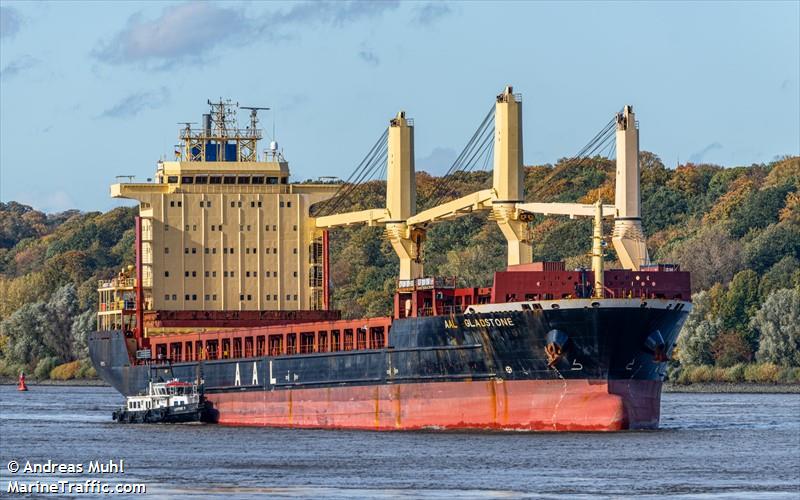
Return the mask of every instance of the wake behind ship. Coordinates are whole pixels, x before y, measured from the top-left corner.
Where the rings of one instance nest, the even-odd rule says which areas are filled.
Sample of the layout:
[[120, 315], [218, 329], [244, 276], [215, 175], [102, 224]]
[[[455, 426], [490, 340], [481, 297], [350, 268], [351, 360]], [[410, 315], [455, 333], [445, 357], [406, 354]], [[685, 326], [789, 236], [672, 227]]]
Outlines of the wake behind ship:
[[[523, 179], [521, 98], [507, 87], [476, 134], [494, 149], [493, 187], [417, 212], [412, 121], [400, 112], [352, 178], [363, 178], [363, 170], [385, 163], [387, 182], [386, 207], [336, 214], [355, 183], [290, 183], [288, 165], [275, 142], [260, 156], [257, 108], [250, 108], [250, 125], [241, 130], [235, 122], [235, 106], [228, 102], [212, 103], [199, 131], [188, 126], [180, 131], [182, 145], [174, 161], [159, 162], [154, 182], [112, 185], [112, 196], [139, 200], [140, 213], [136, 220], [136, 263], [113, 279], [101, 282], [97, 332], [89, 336], [90, 355], [100, 376], [127, 397], [139, 394], [155, 379], [203, 383], [211, 421], [221, 424], [382, 430], [421, 429], [613, 430], [658, 427], [665, 364], [691, 306], [689, 276], [675, 266], [650, 263], [641, 226], [637, 122], [629, 105], [616, 115], [616, 192], [614, 205], [525, 202]], [[380, 225], [400, 260], [393, 316], [347, 320], [330, 305], [329, 230], [353, 224]], [[459, 287], [453, 277], [427, 277], [423, 271], [422, 251], [429, 226], [475, 212], [486, 212], [498, 225], [508, 244], [508, 268], [495, 273], [492, 287]], [[592, 268], [568, 270], [562, 262], [533, 262], [529, 226], [534, 217], [552, 215], [593, 218]], [[613, 217], [612, 243], [623, 269], [604, 269], [603, 218]]]

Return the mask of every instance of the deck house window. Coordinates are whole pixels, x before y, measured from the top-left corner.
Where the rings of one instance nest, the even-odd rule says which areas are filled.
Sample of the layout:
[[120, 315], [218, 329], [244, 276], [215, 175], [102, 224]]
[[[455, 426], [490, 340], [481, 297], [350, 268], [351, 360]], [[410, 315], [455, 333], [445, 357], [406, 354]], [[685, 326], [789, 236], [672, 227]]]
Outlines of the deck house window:
[[236, 177], [234, 176], [225, 176], [223, 179], [223, 183], [227, 185], [231, 185], [236, 183]]
[[222, 177], [220, 176], [212, 176], [209, 178], [210, 184], [221, 184], [222, 182]]
[[253, 355], [253, 337], [246, 337], [244, 340], [244, 357], [252, 357]]
[[250, 176], [239, 176], [237, 180], [238, 184], [250, 184]]
[[234, 338], [233, 341], [233, 358], [241, 358], [242, 356], [242, 339], [240, 338]]
[[194, 178], [191, 176], [182, 176], [181, 181], [182, 183], [187, 184], [191, 184], [194, 182]]
[[317, 351], [321, 353], [327, 352], [327, 332], [321, 330], [318, 334]]

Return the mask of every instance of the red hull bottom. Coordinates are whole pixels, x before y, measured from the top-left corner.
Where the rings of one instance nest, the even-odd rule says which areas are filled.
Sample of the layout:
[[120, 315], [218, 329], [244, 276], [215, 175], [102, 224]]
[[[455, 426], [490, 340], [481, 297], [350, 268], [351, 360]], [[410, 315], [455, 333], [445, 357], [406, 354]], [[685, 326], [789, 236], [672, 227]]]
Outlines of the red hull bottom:
[[614, 431], [628, 429], [656, 428], [659, 424], [661, 381], [530, 380], [516, 381], [493, 380], [489, 381], [444, 382], [321, 388], [278, 391], [248, 391], [207, 394], [217, 412], [217, 422], [226, 425], [377, 430], [455, 429], [480, 429], [542, 431]]

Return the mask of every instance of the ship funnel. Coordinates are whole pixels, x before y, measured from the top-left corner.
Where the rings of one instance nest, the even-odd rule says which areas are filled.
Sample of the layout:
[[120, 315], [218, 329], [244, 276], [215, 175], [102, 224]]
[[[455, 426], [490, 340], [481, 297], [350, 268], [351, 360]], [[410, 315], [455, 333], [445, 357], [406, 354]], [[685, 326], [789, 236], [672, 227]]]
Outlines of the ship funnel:
[[203, 130], [205, 137], [209, 137], [211, 133], [211, 126], [212, 122], [211, 118], [211, 114], [203, 114]]

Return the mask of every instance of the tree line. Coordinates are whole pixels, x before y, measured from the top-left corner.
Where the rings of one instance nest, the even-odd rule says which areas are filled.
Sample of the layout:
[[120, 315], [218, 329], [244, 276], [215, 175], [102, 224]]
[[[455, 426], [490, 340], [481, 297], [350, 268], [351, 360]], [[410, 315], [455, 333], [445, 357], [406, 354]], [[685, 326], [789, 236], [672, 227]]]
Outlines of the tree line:
[[[676, 263], [691, 272], [694, 308], [682, 331], [670, 365], [670, 378], [681, 381], [724, 380], [800, 381], [800, 157], [785, 157], [766, 164], [735, 167], [691, 163], [668, 169], [653, 153], [640, 153], [643, 223], [653, 261]], [[94, 327], [97, 304], [96, 281], [113, 277], [121, 268], [134, 262], [134, 208], [122, 207], [103, 213], [70, 211], [47, 215], [17, 202], [0, 203], [0, 375], [13, 376], [23, 369], [40, 377], [92, 376], [84, 339]], [[380, 228], [351, 227], [331, 232], [331, 274], [333, 301], [349, 318], [390, 314], [398, 262]], [[423, 249], [427, 275], [456, 276], [462, 285], [491, 286], [493, 272], [505, 266], [505, 242], [496, 225], [479, 213], [431, 227]], [[613, 203], [615, 162], [599, 157], [578, 162], [561, 159], [557, 163], [525, 167], [526, 198], [530, 201], [592, 203], [599, 198]], [[535, 260], [564, 260], [569, 268], [590, 266], [591, 221], [542, 216], [529, 225]], [[448, 184], [452, 198], [491, 186], [491, 172], [456, 172]], [[343, 210], [382, 207], [386, 184], [377, 181], [364, 184]], [[427, 208], [443, 179], [419, 171], [417, 178], [418, 207]], [[612, 246], [608, 246], [607, 267], [618, 265]]]

